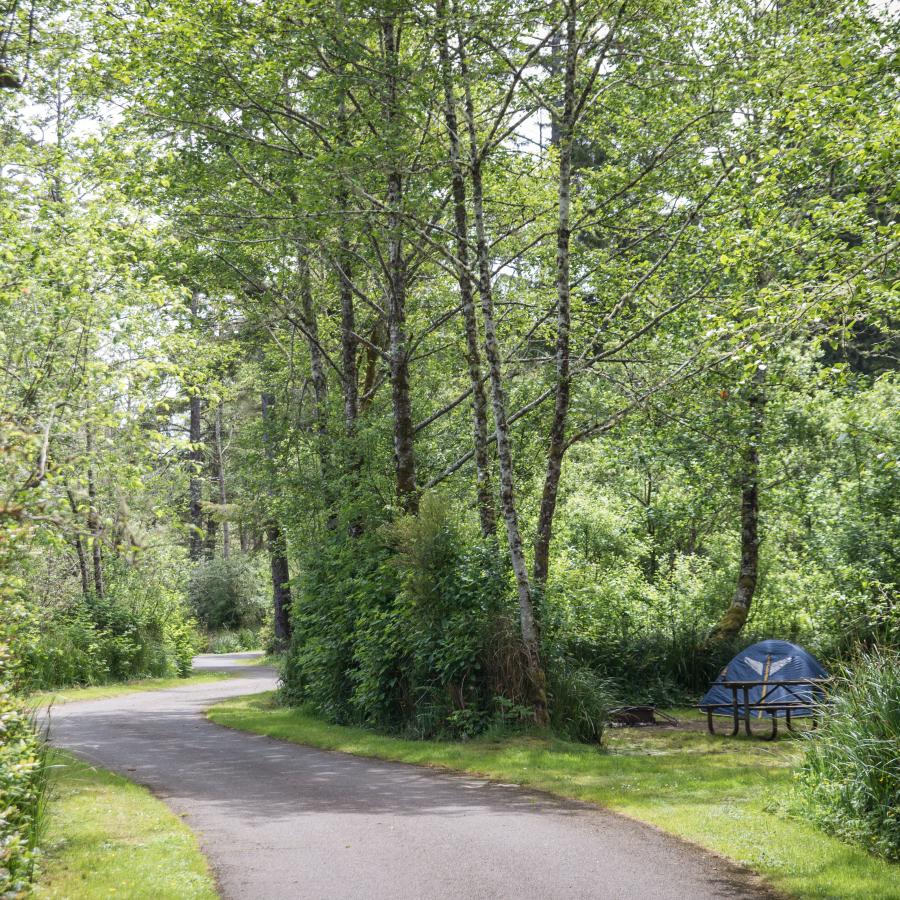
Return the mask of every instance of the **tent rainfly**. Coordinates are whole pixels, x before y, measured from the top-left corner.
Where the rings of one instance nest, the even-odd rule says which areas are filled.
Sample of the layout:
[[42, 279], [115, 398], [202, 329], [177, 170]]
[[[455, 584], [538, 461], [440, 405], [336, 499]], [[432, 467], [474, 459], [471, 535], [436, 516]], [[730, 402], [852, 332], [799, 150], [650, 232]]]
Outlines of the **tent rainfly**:
[[[785, 717], [785, 709], [777, 709], [777, 705], [798, 704], [790, 711], [793, 717], [813, 716], [815, 704], [823, 692], [816, 685], [790, 684], [786, 685], [779, 682], [787, 682], [827, 678], [826, 672], [815, 658], [799, 646], [780, 640], [766, 640], [753, 645], [738, 653], [720, 674], [698, 705], [702, 708], [710, 708], [714, 715], [732, 715], [734, 699], [732, 689], [721, 682], [763, 682], [750, 688], [747, 698], [751, 715]], [[740, 704], [737, 715], [745, 716], [745, 708]], [[769, 710], [765, 708], [770, 703], [776, 708]]]

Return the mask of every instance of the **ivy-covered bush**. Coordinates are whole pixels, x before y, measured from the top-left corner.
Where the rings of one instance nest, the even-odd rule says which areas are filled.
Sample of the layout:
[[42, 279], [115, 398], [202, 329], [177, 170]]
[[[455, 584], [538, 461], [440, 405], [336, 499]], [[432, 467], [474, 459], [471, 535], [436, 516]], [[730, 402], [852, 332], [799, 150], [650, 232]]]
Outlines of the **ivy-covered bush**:
[[900, 651], [884, 649], [867, 653], [839, 673], [833, 699], [826, 710], [822, 727], [810, 734], [799, 778], [800, 790], [812, 817], [828, 830], [846, 839], [860, 843], [869, 850], [894, 861], [900, 860]]

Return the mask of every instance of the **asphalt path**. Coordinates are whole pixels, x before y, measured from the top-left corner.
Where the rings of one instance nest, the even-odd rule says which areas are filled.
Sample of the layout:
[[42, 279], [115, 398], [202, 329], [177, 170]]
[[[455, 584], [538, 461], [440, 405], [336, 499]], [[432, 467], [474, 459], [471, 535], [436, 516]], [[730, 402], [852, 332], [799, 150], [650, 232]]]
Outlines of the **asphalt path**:
[[356, 898], [363, 900], [428, 900], [432, 898], [511, 898], [518, 900], [553, 900], [557, 898], [614, 898], [618, 900], [693, 900], [697, 898], [759, 898], [768, 896], [753, 877], [713, 856], [655, 830], [596, 807], [564, 801], [516, 787], [399, 764], [322, 751], [220, 727], [204, 719], [203, 710], [219, 700], [274, 689], [277, 675], [268, 667], [239, 665], [241, 654], [198, 658], [195, 665], [204, 669], [229, 669], [236, 677], [222, 681], [62, 705], [51, 712], [51, 742], [150, 788], [195, 831], [215, 872], [223, 896], [232, 900]]

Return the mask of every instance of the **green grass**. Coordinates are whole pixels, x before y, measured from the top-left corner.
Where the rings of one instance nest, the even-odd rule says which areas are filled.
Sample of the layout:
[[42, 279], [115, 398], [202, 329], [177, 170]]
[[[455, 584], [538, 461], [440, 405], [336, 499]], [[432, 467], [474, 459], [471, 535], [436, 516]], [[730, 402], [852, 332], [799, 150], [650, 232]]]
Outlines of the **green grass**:
[[858, 848], [844, 844], [788, 812], [785, 800], [793, 786], [793, 769], [800, 756], [801, 742], [787, 738], [770, 743], [742, 738], [716, 738], [698, 730], [617, 730], [608, 732], [609, 752], [540, 736], [472, 740], [466, 743], [412, 741], [381, 735], [362, 729], [331, 725], [302, 710], [275, 707], [271, 694], [227, 701], [208, 710], [208, 717], [219, 724], [330, 750], [473, 773], [509, 783], [518, 783], [566, 797], [600, 804], [694, 842], [758, 872], [780, 891], [797, 897], [884, 900], [900, 898], [900, 868], [873, 857]]
[[70, 900], [120, 897], [138, 900], [211, 900], [218, 896], [214, 881], [194, 835], [180, 819], [145, 789], [106, 770], [94, 768], [65, 753], [54, 750], [52, 758], [51, 791], [48, 827], [34, 897]]
[[76, 701], [107, 699], [124, 694], [173, 688], [194, 684], [199, 684], [218, 681], [232, 677], [227, 673], [202, 673], [186, 677], [160, 678], [153, 678], [91, 686], [66, 688], [36, 693], [29, 696], [28, 700], [33, 706], [58, 705]]

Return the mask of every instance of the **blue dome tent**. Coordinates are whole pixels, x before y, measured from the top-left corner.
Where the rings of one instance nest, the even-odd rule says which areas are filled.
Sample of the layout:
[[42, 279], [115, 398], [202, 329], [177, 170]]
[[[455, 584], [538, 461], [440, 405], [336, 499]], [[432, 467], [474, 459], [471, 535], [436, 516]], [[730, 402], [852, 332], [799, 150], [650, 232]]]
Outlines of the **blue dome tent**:
[[[699, 707], [710, 715], [710, 730], [712, 730], [712, 715], [735, 717], [735, 734], [738, 715], [746, 720], [751, 716], [787, 719], [814, 716], [816, 704], [823, 696], [822, 687], [815, 682], [827, 679], [827, 674], [818, 661], [801, 647], [782, 640], [766, 640], [753, 645], [738, 653], [722, 671], [700, 702]], [[741, 687], [732, 687], [736, 682]]]

